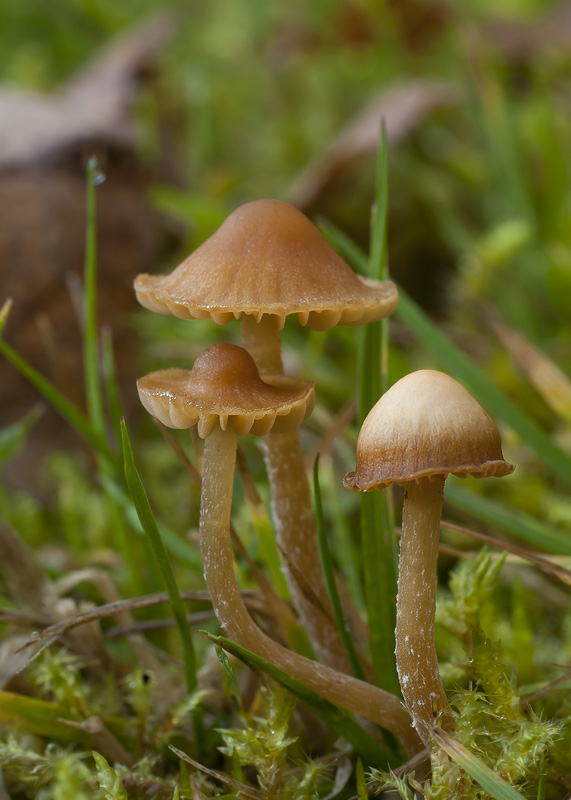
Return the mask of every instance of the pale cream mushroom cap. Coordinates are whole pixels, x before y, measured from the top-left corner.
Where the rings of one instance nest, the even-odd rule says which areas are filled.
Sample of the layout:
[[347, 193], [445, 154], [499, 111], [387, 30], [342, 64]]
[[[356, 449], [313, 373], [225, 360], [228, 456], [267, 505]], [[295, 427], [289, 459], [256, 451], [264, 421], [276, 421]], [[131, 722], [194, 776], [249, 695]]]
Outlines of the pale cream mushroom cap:
[[479, 478], [492, 476], [501, 477], [511, 473], [515, 467], [504, 460], [498, 428], [486, 412], [464, 387], [448, 375], [432, 370], [420, 370], [404, 377], [390, 388], [371, 410], [363, 424], [358, 438], [356, 470], [345, 477], [344, 485], [355, 491], [367, 491], [384, 488], [392, 483], [402, 484], [424, 478], [452, 474], [463, 478], [472, 475]]
[[168, 427], [182, 429], [198, 426], [198, 434], [205, 439], [218, 422], [223, 431], [231, 427], [240, 437], [250, 433], [261, 436], [271, 431], [281, 433], [300, 425], [311, 412], [315, 399], [313, 383], [282, 376], [265, 376], [262, 380], [251, 356], [240, 346], [229, 344], [215, 344], [197, 357], [191, 370], [172, 368], [151, 373], [137, 381], [140, 400], [147, 411]]
[[300, 323], [316, 330], [326, 330], [336, 325], [358, 325], [387, 316], [396, 308], [398, 296], [395, 284], [389, 281], [376, 281], [359, 277], [329, 245], [306, 216], [290, 204], [265, 198], [242, 205], [229, 216], [219, 229], [170, 274], [163, 276], [139, 275], [135, 281], [137, 300], [149, 310], [186, 319], [210, 317], [219, 325], [245, 314], [252, 315], [259, 322], [263, 315], [275, 315], [281, 329], [287, 315], [296, 314]]

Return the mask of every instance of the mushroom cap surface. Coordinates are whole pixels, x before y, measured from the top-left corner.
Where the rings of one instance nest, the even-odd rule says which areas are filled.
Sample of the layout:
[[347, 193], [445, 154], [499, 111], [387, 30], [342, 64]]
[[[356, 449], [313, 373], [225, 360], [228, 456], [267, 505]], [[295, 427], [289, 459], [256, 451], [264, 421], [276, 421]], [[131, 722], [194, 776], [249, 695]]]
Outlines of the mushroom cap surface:
[[163, 276], [139, 275], [134, 282], [138, 301], [149, 310], [186, 319], [210, 317], [221, 325], [244, 314], [252, 315], [259, 321], [264, 314], [277, 316], [280, 329], [288, 314], [296, 314], [301, 324], [317, 330], [326, 330], [338, 324], [358, 325], [387, 316], [397, 307], [398, 295], [395, 284], [389, 281], [377, 281], [359, 277], [330, 246], [307, 217], [293, 206], [276, 200], [263, 199], [246, 203], [235, 210], [213, 235], [209, 238], [170, 274]]
[[271, 431], [279, 433], [288, 431], [300, 425], [311, 412], [315, 399], [313, 383], [284, 376], [264, 376], [263, 381], [252, 358], [242, 347], [230, 344], [215, 344], [197, 357], [191, 370], [172, 368], [151, 373], [136, 381], [140, 399], [148, 412], [168, 427], [180, 429], [192, 428], [197, 423], [199, 436], [206, 439], [217, 423], [224, 430], [231, 427], [240, 437], [250, 433], [261, 436]]
[[367, 491], [384, 488], [392, 483], [402, 484], [422, 479], [451, 474], [461, 477], [472, 475], [479, 478], [492, 476], [501, 477], [511, 473], [514, 467], [503, 459], [500, 436], [497, 426], [476, 400], [454, 379], [438, 371], [421, 370], [403, 377], [383, 395], [365, 419], [358, 438], [356, 471], [345, 475], [344, 486], [355, 491]]

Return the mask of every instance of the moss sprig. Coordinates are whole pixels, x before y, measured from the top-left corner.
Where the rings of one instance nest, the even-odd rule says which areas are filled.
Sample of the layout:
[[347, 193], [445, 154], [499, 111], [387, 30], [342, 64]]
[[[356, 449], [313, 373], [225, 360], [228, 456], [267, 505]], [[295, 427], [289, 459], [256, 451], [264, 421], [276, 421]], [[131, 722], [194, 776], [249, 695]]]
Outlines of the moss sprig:
[[219, 748], [222, 753], [233, 758], [234, 777], [243, 780], [243, 768], [253, 766], [256, 770], [259, 787], [266, 797], [273, 800], [306, 800], [319, 797], [318, 788], [328, 767], [322, 762], [307, 760], [295, 770], [291, 769], [290, 749], [297, 741], [297, 736], [291, 734], [291, 722], [296, 703], [295, 698], [281, 686], [272, 684], [272, 688], [263, 688], [262, 716], [241, 715], [244, 723], [243, 729], [218, 729], [225, 744]]

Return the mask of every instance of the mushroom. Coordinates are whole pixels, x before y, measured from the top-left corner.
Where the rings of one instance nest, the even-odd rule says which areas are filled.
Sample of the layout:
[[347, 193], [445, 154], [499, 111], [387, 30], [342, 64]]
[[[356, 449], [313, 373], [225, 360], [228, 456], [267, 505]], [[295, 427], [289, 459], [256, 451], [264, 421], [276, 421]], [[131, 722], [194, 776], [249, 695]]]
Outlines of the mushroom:
[[437, 576], [436, 569], [445, 478], [450, 474], [462, 477], [502, 477], [512, 472], [514, 467], [503, 459], [499, 432], [495, 424], [475, 399], [454, 379], [438, 371], [421, 370], [403, 377], [383, 395], [365, 419], [358, 438], [356, 471], [346, 475], [343, 485], [355, 491], [381, 490], [393, 483], [405, 486], [400, 546], [395, 650], [399, 680], [405, 702], [420, 736], [426, 742], [436, 713], [445, 727], [451, 725], [451, 716], [439, 673], [434, 641], [434, 628]]
[[278, 644], [260, 629], [251, 617], [243, 601], [235, 576], [230, 537], [230, 518], [237, 439], [249, 433], [262, 436], [272, 430], [285, 431], [290, 427], [297, 427], [310, 412], [314, 401], [313, 384], [280, 375], [260, 377], [252, 357], [237, 345], [219, 344], [209, 348], [197, 358], [191, 371], [171, 368], [152, 373], [138, 381], [139, 396], [145, 408], [165, 425], [175, 428], [189, 428], [197, 424], [199, 435], [205, 439], [201, 505], [199, 530], [205, 577], [216, 615], [227, 635], [243, 646], [277, 666], [333, 703], [358, 713], [393, 732], [410, 752], [418, 751], [420, 742], [410, 724], [410, 717], [399, 700], [392, 694], [304, 657]]
[[[134, 283], [139, 303], [151, 310], [187, 319], [211, 317], [220, 326], [235, 318], [242, 319], [242, 344], [252, 355], [262, 375], [283, 374], [280, 343], [280, 333], [287, 315], [295, 314], [301, 324], [317, 330], [326, 330], [338, 324], [358, 325], [387, 316], [396, 308], [398, 296], [395, 285], [391, 281], [380, 282], [359, 277], [328, 244], [311, 222], [291, 205], [273, 200], [259, 200], [245, 204], [233, 212], [219, 229], [170, 274], [165, 276], [140, 275]], [[349, 673], [350, 668], [335, 624], [320, 562], [309, 486], [297, 429], [285, 433], [272, 433], [265, 439], [264, 452], [269, 477], [278, 545], [284, 556], [284, 566], [293, 601], [321, 661]]]

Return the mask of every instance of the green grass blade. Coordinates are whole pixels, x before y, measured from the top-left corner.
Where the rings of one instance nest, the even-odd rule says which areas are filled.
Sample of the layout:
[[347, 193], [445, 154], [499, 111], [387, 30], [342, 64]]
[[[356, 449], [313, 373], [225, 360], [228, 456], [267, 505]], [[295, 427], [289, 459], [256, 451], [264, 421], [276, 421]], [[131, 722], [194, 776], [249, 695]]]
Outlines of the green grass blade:
[[315, 460], [313, 472], [313, 486], [315, 513], [319, 552], [326, 586], [334, 615], [337, 628], [354, 675], [361, 680], [366, 681], [366, 677], [354, 645], [353, 640], [346, 621], [336, 583], [332, 559], [325, 529], [319, 479], [319, 455]]
[[[186, 611], [177, 586], [174, 575], [147, 496], [136, 467], [130, 441], [125, 423], [122, 420], [122, 441], [126, 482], [143, 529], [148, 537], [154, 557], [164, 581], [181, 640], [183, 655], [185, 680], [188, 693], [192, 693], [197, 688], [197, 662], [190, 629], [186, 620]], [[193, 711], [196, 740], [199, 744], [203, 731], [203, 724], [200, 706]]]
[[25, 378], [30, 381], [63, 418], [91, 445], [95, 452], [118, 469], [120, 463], [116, 454], [112, 451], [104, 437], [75, 405], [70, 401], [46, 378], [40, 372], [34, 368], [6, 342], [0, 338], [0, 351]]
[[434, 728], [431, 733], [438, 744], [455, 763], [459, 765], [465, 772], [496, 800], [524, 800], [524, 796], [494, 773], [484, 762], [468, 750], [447, 733], [440, 729]]
[[[385, 496], [378, 492], [361, 494], [361, 534], [362, 562], [370, 637], [371, 655], [376, 684], [397, 695], [400, 691], [394, 653], [395, 606], [397, 566], [395, 560], [394, 525], [391, 533], [391, 516], [388, 512]], [[360, 422], [362, 423], [372, 407], [378, 400], [386, 383], [388, 344], [388, 320], [383, 320], [365, 325], [360, 348], [359, 400]], [[377, 279], [387, 279], [387, 261], [388, 164], [386, 135], [383, 125], [380, 141], [376, 177], [376, 198], [373, 210], [371, 237], [371, 255], [364, 266], [369, 277]]]
[[207, 632], [203, 632], [210, 640], [242, 660], [251, 667], [260, 670], [281, 684], [316, 713], [335, 733], [341, 736], [352, 745], [356, 753], [361, 756], [368, 765], [375, 766], [382, 765], [386, 768], [393, 757], [359, 726], [352, 715], [343, 709], [337, 707], [280, 669], [248, 650], [222, 636], [217, 636]]
[[505, 506], [499, 502], [463, 488], [456, 480], [449, 480], [446, 485], [445, 496], [447, 502], [456, 507], [470, 514], [479, 520], [508, 533], [518, 540], [550, 553], [567, 556], [571, 556], [571, 544], [568, 533], [557, 529], [520, 511]]
[[[87, 218], [83, 294], [83, 360], [86, 400], [89, 418], [94, 428], [105, 438], [107, 432], [104, 405], [99, 346], [96, 308], [97, 294], [97, 270], [96, 247], [97, 238], [96, 221], [96, 187], [103, 181], [96, 158], [91, 156], [88, 161], [86, 173], [87, 194], [86, 213]], [[104, 490], [112, 541], [116, 542], [123, 561], [127, 569], [130, 590], [133, 595], [143, 594], [144, 589], [141, 577], [142, 571], [138, 563], [140, 556], [133, 544], [119, 505], [107, 488], [116, 469], [98, 455], [97, 462], [101, 480]]]
[[95, 428], [102, 433], [105, 431], [105, 418], [101, 382], [96, 313], [96, 211], [95, 190], [97, 185], [101, 182], [99, 178], [100, 174], [96, 158], [92, 156], [88, 159], [87, 170], [87, 220], [84, 273], [83, 306], [83, 352], [85, 385], [88, 414]]
[[381, 280], [385, 280], [388, 276], [387, 241], [388, 199], [389, 194], [388, 173], [388, 148], [385, 123], [383, 118], [381, 124], [378, 155], [376, 163], [376, 195], [373, 210], [371, 233], [371, 242], [369, 264], [369, 277]]

